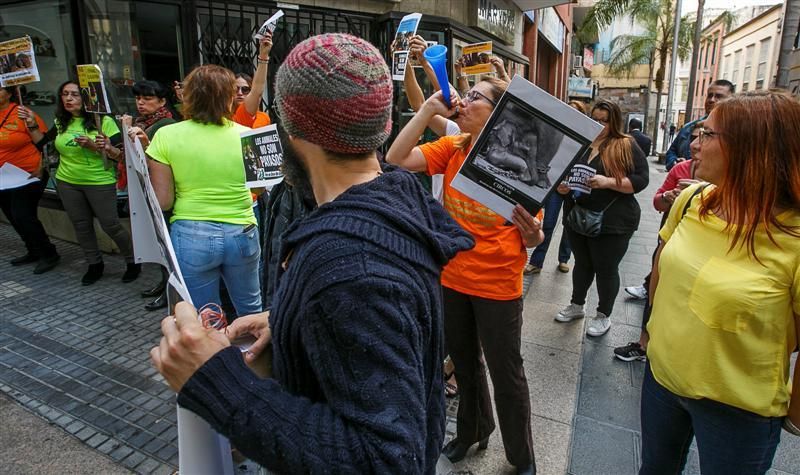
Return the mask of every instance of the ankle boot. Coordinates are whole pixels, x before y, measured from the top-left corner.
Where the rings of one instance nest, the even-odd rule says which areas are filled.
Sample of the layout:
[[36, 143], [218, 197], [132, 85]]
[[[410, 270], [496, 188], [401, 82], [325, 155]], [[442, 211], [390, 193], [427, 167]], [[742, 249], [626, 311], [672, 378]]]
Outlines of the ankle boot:
[[167, 307], [167, 297], [166, 292], [162, 292], [156, 299], [150, 302], [145, 305], [145, 309], [148, 311], [153, 311], [165, 308]]
[[[463, 459], [469, 449], [474, 443], [469, 444], [460, 442], [457, 438], [453, 438], [444, 448], [442, 453], [453, 463], [455, 463]], [[488, 436], [482, 440], [478, 442], [478, 450], [485, 450], [488, 446]]]
[[102, 277], [104, 270], [104, 262], [94, 264], [90, 264], [87, 271], [82, 278], [82, 284], [85, 286], [91, 285], [97, 281]]
[[122, 277], [122, 283], [128, 283], [132, 282], [137, 279], [141, 272], [141, 264], [128, 263], [125, 272]]

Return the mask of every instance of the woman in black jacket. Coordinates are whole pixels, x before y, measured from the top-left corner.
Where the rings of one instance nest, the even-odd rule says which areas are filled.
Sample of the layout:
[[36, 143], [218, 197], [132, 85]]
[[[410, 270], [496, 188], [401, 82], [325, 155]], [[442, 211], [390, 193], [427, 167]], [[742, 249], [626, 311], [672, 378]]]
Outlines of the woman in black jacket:
[[[567, 186], [563, 184], [558, 187], [558, 192], [565, 196], [565, 214], [568, 218], [565, 227], [575, 258], [571, 303], [557, 314], [556, 321], [565, 322], [584, 317], [584, 306], [587, 293], [596, 275], [599, 302], [596, 315], [589, 324], [586, 333], [591, 336], [601, 336], [610, 329], [610, 317], [620, 285], [618, 267], [627, 250], [630, 239], [638, 227], [641, 211], [634, 194], [640, 192], [648, 185], [649, 175], [646, 157], [630, 136], [623, 133], [622, 113], [616, 104], [601, 100], [592, 108], [591, 117], [605, 127], [592, 144], [592, 151], [586, 163], [597, 171], [590, 181], [591, 193], [572, 194]], [[576, 205], [587, 210], [604, 212], [599, 235], [591, 237], [578, 233], [569, 218]]]

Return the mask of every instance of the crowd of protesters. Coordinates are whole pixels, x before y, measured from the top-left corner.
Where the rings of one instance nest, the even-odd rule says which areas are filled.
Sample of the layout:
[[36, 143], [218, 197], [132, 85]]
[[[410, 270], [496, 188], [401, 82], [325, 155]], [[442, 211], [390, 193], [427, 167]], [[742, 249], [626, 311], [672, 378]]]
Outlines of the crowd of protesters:
[[[177, 393], [179, 405], [203, 417], [244, 454], [275, 472], [432, 473], [441, 454], [454, 463], [487, 446], [496, 411], [506, 457], [519, 473], [536, 473], [529, 392], [521, 350], [523, 274], [539, 274], [563, 204], [564, 228], [557, 269], [568, 273], [570, 254], [574, 255], [571, 301], [554, 319], [564, 324], [584, 318], [587, 293], [595, 281], [600, 302], [585, 330], [591, 338], [607, 334], [620, 285], [619, 267], [641, 217], [636, 194], [648, 186], [650, 142], [633, 120], [626, 135], [620, 108], [613, 102], [598, 99], [587, 114], [603, 127], [582, 163], [596, 169], [587, 195], [559, 183], [538, 214], [517, 205], [510, 222], [450, 185], [510, 83], [501, 60], [491, 59], [495, 72], [470, 84], [458, 66], [449, 107], [423, 54], [427, 43], [419, 36], [410, 39], [410, 57], [426, 72], [435, 92], [426, 100], [412, 66], [405, 70], [404, 90], [416, 114], [395, 137], [384, 158], [378, 151], [390, 136], [394, 86], [382, 54], [367, 41], [345, 34], [324, 34], [305, 40], [292, 50], [277, 71], [271, 115], [260, 109], [272, 44], [269, 34], [260, 43], [253, 77], [213, 65], [199, 66], [171, 88], [147, 79], [133, 84], [138, 115], [122, 119], [145, 149], [152, 186], [169, 225], [170, 238], [193, 304], [181, 303], [161, 323], [164, 338], [151, 352], [153, 363]], [[614, 350], [619, 359], [647, 361], [642, 392], [642, 474], [681, 472], [695, 436], [703, 473], [764, 473], [770, 467], [782, 430], [800, 436], [800, 369], [790, 378], [790, 358], [800, 339], [800, 102], [781, 91], [734, 93], [733, 84], [719, 80], [709, 87], [705, 117], [681, 128], [667, 155], [668, 175], [653, 204], [664, 214], [651, 274], [642, 289], [629, 288], [627, 293], [647, 299], [641, 340]], [[134, 262], [132, 237], [120, 221], [115, 198], [125, 163], [120, 128], [110, 115], [98, 120], [84, 109], [78, 84], [70, 79], [60, 86], [53, 125], [15, 101], [17, 89], [0, 87], [0, 164], [11, 163], [40, 180], [0, 193], [0, 207], [28, 250], [10, 263], [15, 266], [33, 263], [35, 275], [54, 269], [61, 259], [36, 213], [48, 175], [40, 149], [51, 142], [59, 154], [55, 185], [87, 264], [82, 285], [97, 283], [105, 271], [93, 220], [112, 238], [127, 263], [123, 283], [138, 278], [142, 266]], [[266, 191], [246, 189], [239, 133], [276, 122], [283, 147], [283, 182]], [[202, 326], [196, 309], [229, 298], [236, 317], [224, 332]], [[459, 397], [456, 437], [444, 445], [445, 394]], [[159, 283], [142, 295], [155, 298], [146, 309], [166, 308], [167, 272], [163, 269]], [[264, 351], [272, 354], [272, 377], [261, 380], [248, 367]], [[588, 211], [602, 215], [599, 231], [587, 233], [573, 217]], [[256, 340], [244, 354], [230, 342], [245, 335]], [[440, 138], [418, 144], [428, 127]], [[413, 173], [433, 177], [430, 187]], [[171, 101], [174, 92], [180, 100], [180, 113]], [[493, 383], [493, 408], [486, 368]]]

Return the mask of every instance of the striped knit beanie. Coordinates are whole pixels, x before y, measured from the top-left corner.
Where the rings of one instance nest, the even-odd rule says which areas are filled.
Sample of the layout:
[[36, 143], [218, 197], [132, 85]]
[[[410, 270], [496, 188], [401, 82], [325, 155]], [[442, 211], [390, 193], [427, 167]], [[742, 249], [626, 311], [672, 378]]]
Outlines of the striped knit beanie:
[[385, 142], [391, 132], [391, 116], [393, 87], [389, 69], [378, 50], [368, 42], [352, 35], [342, 34], [322, 34], [308, 39], [299, 44], [290, 52], [277, 73], [275, 104], [276, 110], [284, 127], [289, 134], [315, 144], [330, 152], [349, 154], [365, 153], [374, 151]]

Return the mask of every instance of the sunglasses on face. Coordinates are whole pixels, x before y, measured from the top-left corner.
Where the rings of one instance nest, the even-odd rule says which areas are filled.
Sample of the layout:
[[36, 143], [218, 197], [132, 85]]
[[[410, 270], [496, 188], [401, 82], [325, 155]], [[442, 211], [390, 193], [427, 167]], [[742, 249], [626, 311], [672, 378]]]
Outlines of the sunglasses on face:
[[237, 86], [237, 91], [242, 93], [243, 94], [249, 94], [251, 91], [251, 87], [247, 86]]
[[470, 103], [482, 98], [494, 106], [498, 104], [493, 100], [476, 90], [470, 90], [465, 96], [465, 100]]

